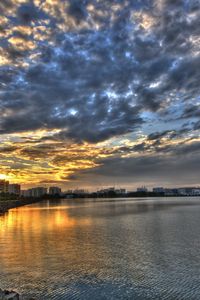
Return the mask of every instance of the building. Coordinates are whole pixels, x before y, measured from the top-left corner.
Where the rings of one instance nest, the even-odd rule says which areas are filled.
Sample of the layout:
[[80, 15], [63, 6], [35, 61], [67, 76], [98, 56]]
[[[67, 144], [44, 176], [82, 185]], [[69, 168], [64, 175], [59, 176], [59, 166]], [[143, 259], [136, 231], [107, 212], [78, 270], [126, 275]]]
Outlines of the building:
[[57, 187], [49, 187], [49, 195], [61, 195], [61, 192], [62, 194], [61, 188]]
[[19, 184], [9, 184], [8, 189], [9, 194], [21, 195], [20, 194], [20, 192], [21, 188]]
[[21, 190], [20, 193], [21, 196], [26, 197], [30, 197], [30, 193], [29, 190]]
[[159, 193], [164, 193], [165, 191], [163, 187], [155, 187], [154, 189], [153, 187], [153, 192], [156, 193], [161, 194]]
[[42, 196], [46, 194], [47, 194], [47, 188], [41, 187], [35, 187], [37, 188], [32, 188], [31, 191], [31, 196], [33, 197], [37, 197], [37, 198]]
[[74, 191], [73, 189], [73, 194], [78, 195], [83, 195], [87, 193], [88, 192], [83, 189], [75, 189]]
[[115, 188], [113, 187], [107, 187], [109, 188], [102, 189], [97, 191], [97, 193], [101, 193], [99, 194], [104, 193], [115, 192]]
[[200, 196], [200, 188], [196, 188], [192, 189], [192, 195], [195, 196]]
[[126, 194], [126, 189], [122, 188], [115, 189], [115, 187], [109, 187], [104, 189], [98, 190], [96, 191], [98, 192], [96, 192], [98, 196], [103, 196], [107, 197], [111, 196], [109, 197], [124, 195]]
[[26, 190], [22, 190], [21, 193], [22, 196], [27, 197], [39, 198], [42, 197], [42, 196], [47, 194], [47, 188], [41, 187], [37, 187], [35, 188], [34, 188]]
[[174, 189], [167, 188], [163, 190], [165, 191], [164, 192], [165, 196], [177, 196], [178, 194], [178, 189]]
[[121, 194], [123, 195], [126, 194], [126, 189], [121, 188], [119, 189], [115, 189], [115, 193], [118, 195], [122, 195]]
[[179, 188], [178, 191], [178, 195], [181, 196], [186, 196], [187, 194], [186, 189], [184, 188]]
[[0, 193], [8, 193], [9, 191], [9, 181], [4, 180], [0, 180]]
[[194, 187], [186, 187], [184, 188], [179, 188], [178, 191], [178, 195], [183, 196], [196, 196], [200, 195], [200, 188]]
[[66, 190], [68, 191], [64, 191], [64, 194], [73, 194], [73, 190]]
[[137, 192], [148, 192], [148, 189], [144, 186], [137, 188]]

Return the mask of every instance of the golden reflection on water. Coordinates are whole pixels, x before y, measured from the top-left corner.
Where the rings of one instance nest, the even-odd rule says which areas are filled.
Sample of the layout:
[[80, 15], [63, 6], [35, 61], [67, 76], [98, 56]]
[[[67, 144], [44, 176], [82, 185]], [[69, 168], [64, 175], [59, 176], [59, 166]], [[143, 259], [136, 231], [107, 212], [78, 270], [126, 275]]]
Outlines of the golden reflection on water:
[[[71, 217], [65, 207], [61, 206], [51, 207], [34, 207], [30, 209], [28, 205], [26, 208], [18, 208], [12, 210], [3, 217], [5, 218], [0, 218], [0, 228], [1, 230], [0, 235], [5, 232], [12, 228], [16, 230], [21, 229], [28, 234], [27, 229], [31, 230], [36, 229], [43, 229], [43, 226], [39, 226], [42, 224], [45, 225], [45, 228], [50, 230], [59, 227], [64, 227], [62, 228], [70, 227], [72, 228], [76, 226], [87, 226], [91, 225], [91, 220], [88, 218], [75, 218]], [[47, 211], [51, 210], [55, 211], [52, 214], [48, 214], [48, 218], [45, 219], [44, 223], [42, 217], [41, 212], [42, 210]]]
[[[93, 270], [99, 268], [96, 264], [96, 255], [101, 255], [102, 259], [106, 261], [105, 253], [101, 254], [101, 245], [102, 243], [101, 236], [96, 235], [93, 231], [93, 227], [94, 223], [90, 217], [86, 216], [73, 215], [73, 206], [67, 207], [66, 205], [42, 206], [38, 205], [23, 207], [11, 210], [6, 214], [0, 218], [0, 276], [2, 271], [6, 273], [14, 272], [11, 275], [15, 281], [15, 271], [18, 270], [22, 275], [27, 273], [30, 278], [38, 278], [42, 272], [48, 272], [49, 267], [54, 272], [62, 272], [66, 270], [71, 270], [72, 274], [76, 271], [80, 273], [86, 271], [88, 267]], [[3, 280], [0, 278], [0, 282]]]

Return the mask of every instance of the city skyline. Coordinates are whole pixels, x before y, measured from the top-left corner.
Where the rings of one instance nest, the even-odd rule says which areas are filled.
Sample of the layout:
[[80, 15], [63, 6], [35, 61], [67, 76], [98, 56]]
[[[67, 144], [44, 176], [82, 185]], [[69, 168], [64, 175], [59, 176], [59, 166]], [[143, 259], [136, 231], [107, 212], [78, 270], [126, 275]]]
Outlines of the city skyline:
[[[62, 188], [58, 186], [51, 186], [53, 185], [47, 186], [48, 185], [42, 186], [37, 186], [27, 189], [22, 189], [21, 185], [4, 180], [0, 179], [0, 194], [14, 194], [19, 196], [28, 197], [39, 197], [44, 195], [48, 195], [52, 196], [56, 195], [62, 197], [72, 194], [77, 195], [98, 196], [103, 195], [108, 196], [111, 192], [112, 197], [121, 195], [134, 197], [134, 193], [142, 193], [147, 196], [154, 196], [158, 195], [169, 196], [200, 196], [200, 186], [185, 186], [177, 187], [174, 186], [170, 188], [166, 187], [156, 186], [150, 188], [144, 185], [136, 188], [137, 189], [127, 189], [120, 186], [106, 186], [99, 188], [91, 190], [86, 189], [77, 187], [66, 190], [62, 190]], [[136, 196], [141, 196], [140, 194], [136, 194]]]
[[200, 158], [200, 95], [199, 91], [200, 73], [200, 30], [199, 5], [197, 1], [145, 0], [110, 1], [76, 0], [61, 1], [41, 0], [25, 1], [3, 0], [0, 4], [0, 139], [0, 178], [21, 184], [26, 188], [46, 185], [59, 186], [63, 189], [77, 188], [95, 189], [99, 187], [115, 185], [127, 188], [135, 188], [144, 184], [149, 187], [158, 186], [199, 186], [200, 170], [198, 162]]

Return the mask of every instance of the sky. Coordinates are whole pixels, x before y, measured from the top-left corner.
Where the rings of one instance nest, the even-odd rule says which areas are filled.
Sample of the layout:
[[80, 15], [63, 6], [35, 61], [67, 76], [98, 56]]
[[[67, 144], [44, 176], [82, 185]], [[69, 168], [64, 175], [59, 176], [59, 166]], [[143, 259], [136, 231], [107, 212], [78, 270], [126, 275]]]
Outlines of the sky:
[[32, 186], [59, 186], [65, 189], [84, 187], [91, 190], [109, 186], [125, 187], [130, 190], [142, 185], [149, 187], [158, 186], [195, 186], [200, 185], [200, 2], [196, 0], [36, 0], [29, 1], [18, 0], [0, 0], [0, 173], [0, 177], [16, 183], [21, 183], [25, 189]]

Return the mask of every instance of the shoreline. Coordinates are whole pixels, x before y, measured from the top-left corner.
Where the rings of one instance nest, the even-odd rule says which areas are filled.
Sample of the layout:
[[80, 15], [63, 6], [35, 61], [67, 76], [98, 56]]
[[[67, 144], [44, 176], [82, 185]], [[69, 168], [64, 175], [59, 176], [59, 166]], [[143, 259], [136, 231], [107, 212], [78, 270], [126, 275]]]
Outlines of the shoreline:
[[4, 200], [0, 201], [0, 215], [1, 215], [9, 211], [9, 209], [11, 209], [23, 206], [30, 204], [31, 204], [35, 203], [40, 202], [44, 199], [21, 199], [17, 200]]

